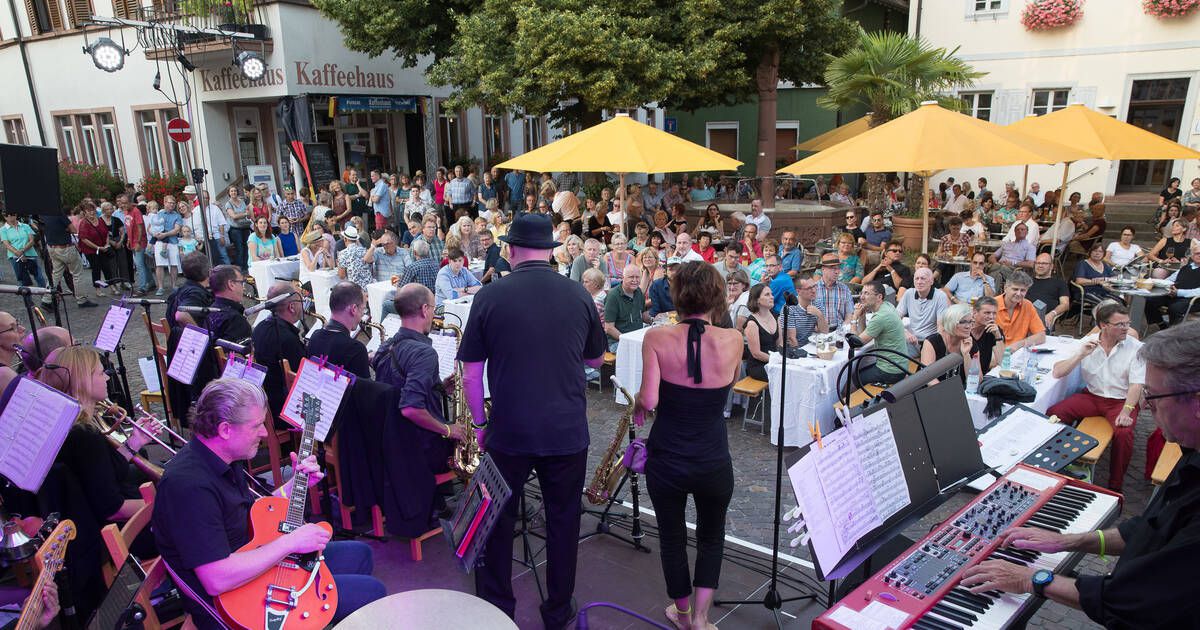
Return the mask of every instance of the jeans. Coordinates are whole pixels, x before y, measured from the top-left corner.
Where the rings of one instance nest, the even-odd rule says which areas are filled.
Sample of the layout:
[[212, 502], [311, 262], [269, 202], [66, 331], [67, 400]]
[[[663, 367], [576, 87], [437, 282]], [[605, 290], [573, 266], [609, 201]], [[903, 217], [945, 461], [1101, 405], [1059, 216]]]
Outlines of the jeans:
[[353, 612], [370, 603], [386, 596], [386, 589], [382, 582], [371, 575], [373, 571], [373, 552], [369, 546], [359, 541], [332, 541], [327, 544], [324, 550], [325, 563], [334, 576], [338, 595], [338, 603], [333, 622], [337, 623]]
[[250, 228], [229, 227], [229, 233], [230, 245], [228, 249], [232, 263], [243, 269], [243, 271], [248, 270], [248, 247], [247, 242], [251, 233]]
[[224, 246], [222, 246], [219, 239], [208, 239], [207, 246], [212, 253], [211, 259], [214, 265], [217, 264], [229, 264], [229, 258]]
[[[718, 585], [722, 560], [726, 514], [735, 487], [731, 461], [705, 470], [680, 459], [654, 453], [647, 460], [645, 480], [655, 510], [660, 537], [660, 557], [669, 598], [678, 599], [691, 595], [693, 587], [716, 589]], [[685, 520], [685, 510], [689, 493], [693, 498], [697, 514], [696, 533], [696, 567], [694, 579], [690, 574], [687, 553], [687, 530]]]
[[155, 286], [155, 281], [153, 273], [153, 264], [148, 262], [146, 256], [146, 250], [130, 250], [129, 255], [131, 256], [135, 272], [132, 280], [136, 288], [143, 291], [149, 290]]
[[9, 260], [18, 281], [21, 286], [32, 286], [45, 287], [45, 281], [35, 258], [30, 257], [21, 259], [11, 258]]
[[513, 592], [512, 575], [514, 530], [521, 494], [531, 469], [536, 470], [544, 502], [547, 534], [546, 549], [546, 571], [547, 599], [541, 606], [541, 614], [545, 627], [550, 630], [562, 629], [573, 619], [572, 596], [574, 589], [581, 510], [580, 491], [584, 487], [587, 470], [587, 449], [577, 453], [555, 456], [533, 456], [511, 455], [495, 451], [488, 452], [513, 493], [500, 514], [484, 550], [484, 565], [477, 568], [475, 574], [476, 594], [504, 611], [510, 618], [514, 617], [516, 601]]

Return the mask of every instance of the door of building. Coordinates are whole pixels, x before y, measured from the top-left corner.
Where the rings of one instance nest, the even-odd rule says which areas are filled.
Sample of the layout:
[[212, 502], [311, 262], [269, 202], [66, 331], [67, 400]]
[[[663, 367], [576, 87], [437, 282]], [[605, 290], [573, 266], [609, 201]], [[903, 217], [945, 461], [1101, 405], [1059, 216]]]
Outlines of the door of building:
[[343, 169], [351, 167], [358, 169], [361, 177], [366, 177], [367, 155], [376, 153], [375, 136], [371, 128], [338, 129], [338, 142], [339, 156]]
[[[1127, 122], [1174, 141], [1178, 140], [1189, 82], [1188, 78], [1135, 80], [1132, 87]], [[1161, 191], [1172, 174], [1173, 160], [1123, 160], [1120, 166], [1117, 187], [1119, 191]]]

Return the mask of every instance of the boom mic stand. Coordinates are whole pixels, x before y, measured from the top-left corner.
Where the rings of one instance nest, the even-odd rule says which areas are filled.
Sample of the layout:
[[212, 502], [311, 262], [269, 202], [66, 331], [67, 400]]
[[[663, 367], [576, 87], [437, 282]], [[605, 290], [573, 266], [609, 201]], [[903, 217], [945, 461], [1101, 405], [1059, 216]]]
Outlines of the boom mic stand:
[[[143, 317], [149, 337], [152, 343], [152, 357], [159, 383], [159, 391], [164, 409], [164, 416], [169, 426], [183, 426], [172, 424], [172, 412], [168, 403], [167, 392], [167, 381], [166, 368], [159, 360], [155, 333], [150, 309], [152, 305], [167, 303], [163, 300], [145, 298], [131, 299], [129, 303], [137, 304], [143, 308]], [[163, 348], [167, 347], [168, 339], [163, 339]], [[169, 328], [167, 334], [169, 335]]]
[[[721, 606], [728, 604], [761, 604], [772, 612], [777, 626], [781, 630], [784, 626], [780, 611], [784, 603], [805, 600], [816, 600], [819, 594], [813, 593], [783, 599], [779, 591], [779, 566], [782, 479], [784, 470], [784, 441], [785, 435], [783, 419], [786, 399], [787, 367], [787, 352], [785, 347], [782, 356], [779, 411], [776, 415], [776, 460], [774, 510], [774, 532], [772, 543], [771, 573], [769, 586], [764, 596], [760, 599], [738, 600], [715, 600], [713, 604]], [[790, 306], [797, 304], [797, 297], [793, 294], [785, 294], [785, 306], [782, 310], [782, 330], [788, 330]]]

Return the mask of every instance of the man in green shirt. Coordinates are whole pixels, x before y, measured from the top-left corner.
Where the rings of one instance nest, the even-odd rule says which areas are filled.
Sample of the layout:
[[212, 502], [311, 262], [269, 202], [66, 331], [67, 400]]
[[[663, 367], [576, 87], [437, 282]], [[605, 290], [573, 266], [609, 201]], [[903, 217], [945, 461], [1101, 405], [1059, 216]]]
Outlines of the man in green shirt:
[[858, 374], [859, 382], [863, 384], [874, 383], [892, 384], [901, 380], [905, 375], [905, 371], [900, 366], [905, 366], [908, 347], [903, 322], [896, 308], [885, 301], [885, 290], [882, 284], [878, 282], [864, 284], [859, 300], [851, 319], [854, 332], [865, 342], [874, 341], [877, 349], [890, 350], [900, 354], [899, 356], [889, 353], [885, 355], [890, 361], [880, 358], [872, 365], [859, 367]]
[[619, 286], [609, 290], [604, 302], [604, 329], [608, 337], [609, 352], [615, 352], [621, 334], [642, 328], [647, 321], [644, 295], [640, 288], [641, 272], [636, 265], [628, 265], [623, 269], [622, 280]]
[[8, 259], [21, 286], [33, 286], [44, 287], [45, 283], [38, 265], [38, 255], [35, 246], [35, 233], [30, 224], [19, 222], [16, 212], [6, 211], [4, 215], [4, 223], [0, 228], [0, 240], [4, 245]]

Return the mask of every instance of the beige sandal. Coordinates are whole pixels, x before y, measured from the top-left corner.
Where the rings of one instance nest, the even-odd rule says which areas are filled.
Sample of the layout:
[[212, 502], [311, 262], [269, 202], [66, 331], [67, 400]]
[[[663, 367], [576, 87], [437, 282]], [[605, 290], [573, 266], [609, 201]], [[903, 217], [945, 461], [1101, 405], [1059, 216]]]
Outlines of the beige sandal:
[[[681, 621], [681, 615], [685, 614], [678, 610], [677, 605], [673, 602], [665, 609], [664, 613], [667, 619], [671, 622], [673, 626], [679, 630], [686, 630], [691, 628], [690, 620]], [[683, 625], [685, 621], [687, 625]]]

